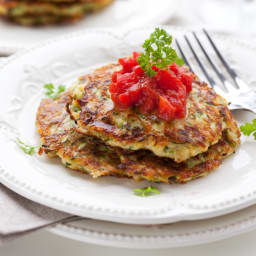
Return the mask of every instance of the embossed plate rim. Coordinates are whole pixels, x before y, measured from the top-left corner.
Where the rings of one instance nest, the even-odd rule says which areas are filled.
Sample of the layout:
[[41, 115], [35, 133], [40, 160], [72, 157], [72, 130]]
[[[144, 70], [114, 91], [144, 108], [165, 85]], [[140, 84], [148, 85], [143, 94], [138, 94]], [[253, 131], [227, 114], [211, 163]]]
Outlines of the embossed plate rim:
[[[162, 225], [152, 225], [143, 227], [136, 225], [130, 225], [130, 229], [128, 233], [126, 230], [127, 225], [119, 223], [113, 223], [102, 221], [87, 219], [82, 226], [80, 221], [77, 223], [61, 224], [48, 228], [48, 231], [60, 236], [86, 243], [123, 248], [152, 249], [175, 248], [180, 247], [196, 245], [214, 242], [229, 238], [252, 231], [256, 229], [256, 206], [252, 206], [245, 209], [227, 215], [205, 220], [198, 220], [186, 222], [182, 222], [174, 223], [170, 225], [166, 224]], [[165, 228], [165, 232], [166, 233], [161, 232], [161, 226]], [[186, 228], [183, 227], [185, 223]]]

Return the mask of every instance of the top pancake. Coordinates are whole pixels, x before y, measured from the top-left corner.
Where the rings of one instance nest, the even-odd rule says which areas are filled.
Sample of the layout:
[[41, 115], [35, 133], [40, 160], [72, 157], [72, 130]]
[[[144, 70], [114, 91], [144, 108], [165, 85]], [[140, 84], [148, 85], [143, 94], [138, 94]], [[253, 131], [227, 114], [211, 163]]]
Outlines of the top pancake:
[[93, 73], [80, 78], [79, 81], [70, 88], [70, 93], [73, 99], [69, 107], [72, 118], [76, 121], [78, 126], [77, 131], [83, 134], [95, 136], [109, 145], [125, 149], [132, 150], [146, 149], [151, 151], [157, 156], [170, 158], [177, 162], [181, 162], [208, 150], [210, 146], [216, 144], [222, 137], [223, 131], [227, 131], [227, 136], [231, 138], [239, 144], [239, 130], [227, 106], [227, 102], [204, 83], [197, 81], [193, 83], [193, 87], [187, 101], [187, 113], [185, 119], [176, 119], [170, 122], [160, 120], [153, 115], [147, 115], [139, 113], [134, 107], [126, 110], [120, 110], [114, 107], [109, 91], [112, 73], [120, 69], [119, 64], [110, 64], [94, 71]]

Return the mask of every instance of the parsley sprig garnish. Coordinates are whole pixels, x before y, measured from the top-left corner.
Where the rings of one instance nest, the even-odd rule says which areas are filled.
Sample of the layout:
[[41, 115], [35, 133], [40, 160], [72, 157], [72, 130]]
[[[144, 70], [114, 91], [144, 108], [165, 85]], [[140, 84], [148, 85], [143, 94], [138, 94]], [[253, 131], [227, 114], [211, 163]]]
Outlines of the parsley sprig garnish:
[[240, 126], [240, 129], [242, 133], [246, 136], [251, 136], [249, 135], [253, 134], [255, 141], [256, 139], [256, 118], [252, 120], [252, 123], [246, 122], [245, 125]]
[[160, 194], [160, 191], [156, 188], [152, 186], [147, 186], [149, 187], [142, 188], [138, 188], [133, 190], [134, 194], [137, 196], [145, 197], [150, 196], [156, 194]]
[[153, 77], [156, 73], [152, 68], [153, 65], [160, 69], [164, 69], [174, 62], [178, 65], [184, 65], [183, 59], [179, 58], [175, 50], [171, 47], [172, 41], [172, 36], [167, 33], [164, 29], [156, 28], [154, 32], [150, 35], [149, 39], [145, 40], [143, 45], [144, 51], [138, 58], [138, 62], [141, 67], [146, 73], [149, 76]]
[[36, 148], [37, 150], [38, 146], [33, 146], [26, 144], [19, 139], [17, 139], [17, 142], [19, 146], [23, 151], [25, 153], [29, 155], [33, 155], [36, 151]]
[[52, 84], [45, 84], [44, 87], [46, 90], [45, 94], [46, 96], [55, 100], [61, 93], [65, 91], [66, 87], [63, 85], [59, 85], [56, 89], [55, 86]]

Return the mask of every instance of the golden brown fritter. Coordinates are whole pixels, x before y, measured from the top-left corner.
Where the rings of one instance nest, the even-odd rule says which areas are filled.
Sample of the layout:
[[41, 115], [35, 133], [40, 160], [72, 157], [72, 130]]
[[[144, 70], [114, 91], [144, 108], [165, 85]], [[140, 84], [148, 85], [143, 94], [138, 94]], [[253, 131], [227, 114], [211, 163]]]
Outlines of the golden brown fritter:
[[224, 131], [227, 130], [229, 136], [233, 136], [232, 140], [239, 144], [239, 130], [228, 109], [226, 101], [204, 83], [197, 81], [193, 83], [192, 90], [187, 101], [187, 114], [185, 118], [181, 119], [176, 119], [170, 122], [160, 120], [154, 115], [141, 114], [136, 108], [132, 108], [125, 110], [120, 110], [115, 107], [111, 99], [109, 88], [113, 72], [120, 69], [119, 64], [110, 64], [96, 70], [91, 74], [80, 78], [78, 82], [71, 87], [70, 92], [72, 96], [73, 100], [69, 107], [72, 116], [77, 123], [79, 132], [88, 135], [97, 137], [108, 145], [123, 148], [129, 150], [149, 150], [159, 157], [167, 157], [172, 159], [176, 162], [182, 162], [203, 152], [206, 152], [210, 146], [216, 144], [221, 138]]
[[80, 1], [72, 2], [58, 2], [36, 1], [32, 1], [0, 0], [0, 16], [1, 16], [14, 22], [24, 25], [44, 25], [56, 23], [72, 23], [82, 18], [86, 13], [96, 11], [101, 9], [107, 6], [113, 2], [113, 0], [103, 0], [79, 2]]
[[[63, 93], [57, 100], [47, 99], [42, 100], [37, 113], [37, 119], [36, 123], [42, 144], [40, 151], [41, 155], [44, 152], [50, 156], [58, 156], [67, 167], [82, 172], [90, 174], [94, 178], [107, 175], [129, 177], [138, 180], [146, 180], [155, 182], [174, 183], [183, 183], [198, 177], [204, 176], [218, 167], [221, 163], [222, 159], [234, 152], [238, 144], [229, 135], [227, 130], [224, 131], [221, 138], [218, 143], [210, 147], [207, 152], [202, 153], [182, 163], [177, 163], [168, 158], [163, 158], [155, 156], [151, 151], [143, 150], [133, 151], [115, 147], [108, 146], [98, 139], [94, 137], [84, 135], [77, 132], [77, 126], [74, 121], [70, 118], [67, 107], [73, 99], [67, 93]], [[223, 111], [223, 116], [230, 113]]]
[[[103, 1], [101, 0], [23, 0], [21, 1], [28, 2], [42, 2], [57, 3], [70, 3], [75, 2], [90, 3], [100, 3]], [[7, 1], [11, 1], [13, 0], [9, 0]]]
[[73, 24], [81, 20], [85, 16], [76, 16], [72, 17], [70, 16], [66, 17], [62, 16], [42, 15], [40, 16], [21, 16], [9, 18], [6, 18], [7, 21], [11, 22], [24, 26], [40, 26], [58, 24]]
[[63, 93], [61, 97], [60, 97], [55, 101], [52, 99], [43, 99], [41, 102], [37, 112], [36, 121], [37, 132], [40, 134], [40, 139], [42, 144], [42, 148], [46, 153], [50, 152], [50, 155], [55, 156], [57, 151], [62, 145], [62, 141], [65, 136], [75, 130], [76, 126], [74, 121], [70, 119], [69, 113], [65, 110], [68, 103], [72, 100], [68, 93]]

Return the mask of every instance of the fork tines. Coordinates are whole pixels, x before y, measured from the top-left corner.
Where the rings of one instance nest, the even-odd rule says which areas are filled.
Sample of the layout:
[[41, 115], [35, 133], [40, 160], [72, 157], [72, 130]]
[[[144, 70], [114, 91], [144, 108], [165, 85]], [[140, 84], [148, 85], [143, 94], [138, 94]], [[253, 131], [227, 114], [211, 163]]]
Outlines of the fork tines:
[[[223, 91], [221, 90], [222, 94], [229, 92], [233, 92], [237, 89], [242, 90], [250, 90], [246, 83], [241, 80], [233, 69], [229, 65], [219, 50], [207, 31], [203, 29], [204, 34], [208, 40], [214, 51], [221, 62], [233, 80], [235, 84], [231, 84], [228, 80], [214, 63], [212, 59], [195, 32], [192, 33], [194, 39], [201, 50], [213, 70], [221, 82]], [[196, 52], [194, 47], [191, 42], [192, 42], [187, 35], [184, 35], [184, 38], [194, 57], [201, 70], [208, 81], [212, 88], [219, 90], [221, 88], [216, 88], [217, 83], [209, 73], [200, 58]], [[189, 63], [187, 58], [178, 40], [176, 38], [176, 43], [186, 65], [188, 65], [192, 72], [191, 63]]]

